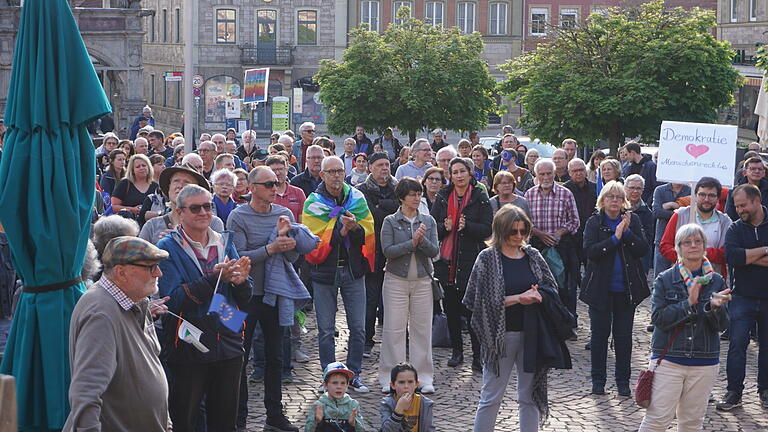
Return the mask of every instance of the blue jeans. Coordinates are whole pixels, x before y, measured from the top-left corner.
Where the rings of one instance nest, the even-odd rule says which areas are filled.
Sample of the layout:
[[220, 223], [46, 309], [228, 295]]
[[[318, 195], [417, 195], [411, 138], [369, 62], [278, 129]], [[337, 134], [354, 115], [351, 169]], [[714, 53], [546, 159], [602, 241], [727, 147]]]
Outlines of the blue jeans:
[[756, 323], [759, 343], [757, 386], [758, 393], [768, 389], [768, 299], [758, 299], [734, 295], [729, 307], [730, 325], [729, 324], [730, 338], [726, 368], [728, 385], [727, 390], [742, 394], [744, 387], [746, 360], [746, 352], [750, 339], [750, 331]]
[[605, 385], [607, 377], [606, 371], [607, 355], [609, 336], [613, 333], [616, 363], [615, 370], [616, 383], [629, 383], [631, 372], [630, 366], [632, 347], [632, 331], [634, 315], [634, 309], [628, 299], [626, 293], [611, 293], [606, 294], [609, 296], [609, 310], [600, 311], [590, 307], [589, 312], [591, 324], [591, 375], [593, 384]]
[[359, 375], [361, 371], [365, 337], [366, 293], [364, 277], [354, 279], [348, 267], [338, 267], [336, 273], [334, 284], [325, 284], [313, 281], [314, 300], [318, 329], [319, 355], [322, 369], [330, 363], [335, 362], [335, 343], [334, 339], [335, 323], [335, 317], [337, 309], [337, 296], [340, 289], [345, 308], [347, 324], [349, 332], [348, 352], [346, 366], [356, 374]]

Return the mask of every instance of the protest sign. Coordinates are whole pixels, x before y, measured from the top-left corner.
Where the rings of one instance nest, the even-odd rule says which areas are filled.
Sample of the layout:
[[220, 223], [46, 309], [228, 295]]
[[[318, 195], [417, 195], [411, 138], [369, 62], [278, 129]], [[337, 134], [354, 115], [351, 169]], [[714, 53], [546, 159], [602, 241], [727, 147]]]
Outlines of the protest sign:
[[265, 102], [267, 99], [267, 85], [269, 78], [269, 68], [261, 68], [259, 69], [251, 69], [245, 71], [244, 86], [244, 103], [254, 103]]
[[732, 187], [734, 183], [735, 164], [737, 137], [737, 126], [682, 122], [664, 121], [661, 126], [659, 142], [658, 159], [656, 176], [659, 181], [664, 181], [687, 184], [695, 183], [702, 177], [707, 176], [717, 178], [724, 187]]

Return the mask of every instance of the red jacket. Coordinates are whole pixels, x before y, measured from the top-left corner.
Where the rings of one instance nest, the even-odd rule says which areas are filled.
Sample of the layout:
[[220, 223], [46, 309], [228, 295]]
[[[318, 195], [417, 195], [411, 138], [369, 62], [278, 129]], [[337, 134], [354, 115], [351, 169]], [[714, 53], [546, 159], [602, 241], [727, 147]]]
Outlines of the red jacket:
[[[659, 245], [659, 250], [663, 257], [674, 264], [678, 257], [675, 248], [674, 243], [677, 227], [678, 213], [674, 212], [667, 225]], [[721, 248], [717, 248], [707, 247], [705, 254], [708, 260], [713, 264], [719, 264], [722, 266], [723, 278], [727, 277], [726, 271], [724, 246]]]

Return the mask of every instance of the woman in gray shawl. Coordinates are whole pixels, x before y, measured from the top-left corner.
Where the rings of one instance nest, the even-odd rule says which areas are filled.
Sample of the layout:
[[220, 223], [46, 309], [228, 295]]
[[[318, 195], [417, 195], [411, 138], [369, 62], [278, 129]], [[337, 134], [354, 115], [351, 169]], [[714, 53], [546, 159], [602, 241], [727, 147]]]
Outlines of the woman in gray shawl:
[[[570, 358], [563, 342], [572, 329], [573, 319], [559, 300], [556, 282], [538, 250], [526, 244], [532, 225], [524, 211], [510, 203], [502, 207], [494, 217], [489, 247], [480, 253], [473, 268], [463, 302], [472, 313], [471, 325], [479, 339], [483, 365], [483, 385], [474, 424], [474, 432], [493, 432], [498, 412], [514, 366], [517, 374], [520, 432], [537, 431], [548, 415], [546, 388], [548, 367], [570, 368]], [[548, 324], [550, 320], [556, 320], [564, 325]]]

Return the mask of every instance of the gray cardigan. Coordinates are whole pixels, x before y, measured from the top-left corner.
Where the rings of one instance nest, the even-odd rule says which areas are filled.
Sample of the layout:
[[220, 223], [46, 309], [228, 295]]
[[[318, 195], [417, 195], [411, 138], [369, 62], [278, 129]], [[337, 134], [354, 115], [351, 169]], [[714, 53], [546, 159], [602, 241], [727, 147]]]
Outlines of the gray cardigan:
[[[404, 279], [408, 276], [412, 252], [416, 252], [416, 259], [418, 266], [417, 274], [419, 278], [431, 277], [433, 273], [432, 259], [438, 255], [439, 251], [436, 224], [432, 216], [418, 213], [413, 225], [406, 219], [400, 209], [395, 213], [386, 217], [383, 222], [380, 239], [383, 253], [387, 260], [384, 270]], [[424, 223], [427, 229], [426, 233], [418, 246], [414, 247], [412, 241], [413, 233], [418, 227], [420, 223]]]

